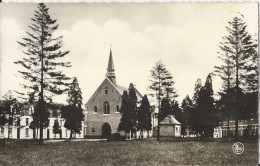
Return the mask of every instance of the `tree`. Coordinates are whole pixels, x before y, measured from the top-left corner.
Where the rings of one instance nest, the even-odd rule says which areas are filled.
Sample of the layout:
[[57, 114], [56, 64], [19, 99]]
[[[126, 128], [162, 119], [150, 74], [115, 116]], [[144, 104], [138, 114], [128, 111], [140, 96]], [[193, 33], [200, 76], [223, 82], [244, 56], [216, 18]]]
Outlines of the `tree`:
[[56, 138], [56, 134], [61, 134], [61, 129], [59, 125], [58, 119], [55, 119], [53, 127], [53, 132], [55, 135]]
[[134, 86], [131, 82], [130, 84], [129, 87], [128, 91], [129, 89], [129, 110], [131, 114], [130, 119], [131, 117], [132, 126], [131, 133], [135, 133], [137, 129], [137, 100], [136, 91]]
[[222, 64], [219, 66], [215, 66], [215, 72], [214, 70], [213, 75], [217, 75], [218, 76], [223, 80], [222, 87], [225, 90], [223, 91], [230, 89], [234, 84], [234, 67], [231, 60], [231, 56], [227, 53], [223, 54], [219, 52], [220, 56], [218, 58], [222, 60], [223, 64]]
[[143, 138], [143, 131], [147, 131], [147, 133], [152, 129], [151, 118], [151, 107], [149, 103], [149, 101], [146, 94], [145, 96], [144, 94], [144, 98], [143, 96], [140, 107], [138, 113], [138, 123], [137, 128], [140, 132], [140, 137]]
[[[68, 62], [59, 61], [59, 59], [63, 57], [69, 53], [69, 51], [61, 52], [62, 42], [62, 36], [56, 37], [55, 38], [54, 33], [58, 28], [57, 20], [52, 19], [45, 4], [39, 2], [38, 6], [38, 10], [35, 10], [34, 17], [30, 19], [33, 22], [29, 26], [30, 32], [26, 32], [28, 37], [23, 38], [22, 42], [18, 41], [19, 44], [24, 48], [23, 52], [26, 56], [14, 63], [21, 65], [24, 70], [19, 70], [18, 72], [21, 76], [28, 83], [21, 83], [21, 86], [27, 91], [26, 93], [29, 94], [34, 93], [38, 99], [40, 107], [39, 106], [40, 138], [39, 143], [42, 144], [43, 132], [43, 125], [45, 119], [47, 119], [44, 108], [46, 103], [45, 101], [54, 95], [59, 95], [66, 91], [68, 85], [67, 81], [71, 78], [66, 77], [59, 69], [62, 67], [71, 67], [70, 63]], [[18, 92], [20, 95], [24, 96], [27, 94]]]
[[190, 120], [191, 128], [198, 133], [199, 129], [198, 113], [198, 109], [197, 108], [200, 91], [202, 87], [201, 79], [198, 79], [195, 84], [194, 93], [193, 97], [192, 98], [192, 102], [193, 108], [192, 106], [191, 116]]
[[[160, 109], [161, 99], [164, 97], [169, 98], [173, 98], [177, 97], [177, 94], [173, 86], [174, 84], [173, 78], [170, 72], [166, 69], [165, 65], [160, 62], [162, 61], [158, 61], [151, 71], [150, 81], [151, 83], [148, 87], [151, 91], [151, 93], [149, 95], [153, 97], [156, 97], [158, 104], [158, 111], [160, 112], [161, 107]], [[159, 139], [160, 131], [159, 120], [158, 120], [157, 139], [158, 141]], [[159, 115], [161, 113], [158, 113], [158, 117]]]
[[231, 66], [234, 70], [235, 85], [236, 87], [240, 87], [247, 86], [246, 83], [247, 85], [248, 74], [252, 75], [249, 73], [245, 72], [249, 70], [251, 71], [252, 69], [252, 65], [255, 66], [255, 62], [251, 61], [254, 59], [255, 61], [257, 56], [257, 50], [256, 52], [257, 45], [253, 40], [251, 35], [247, 32], [246, 28], [247, 26], [243, 19], [238, 17], [234, 17], [232, 21], [228, 22], [229, 26], [226, 27], [227, 31], [228, 31], [228, 35], [223, 37], [223, 42], [221, 42], [219, 46], [222, 54], [222, 52], [223, 52], [228, 55], [231, 65]]
[[120, 122], [118, 128], [119, 131], [125, 131], [125, 133], [129, 133], [133, 127], [132, 119], [131, 118], [132, 114], [130, 110], [130, 101], [127, 91], [124, 91], [122, 97], [122, 101], [120, 110], [121, 116]]
[[210, 73], [207, 77], [205, 84], [201, 89], [199, 93], [199, 96], [197, 102], [196, 108], [198, 115], [198, 131], [200, 132], [201, 136], [209, 137], [213, 136], [213, 133], [216, 121], [215, 117], [214, 106], [214, 100], [213, 96], [212, 81]]
[[82, 128], [82, 122], [84, 119], [83, 109], [81, 108], [82, 104], [82, 95], [81, 90], [79, 86], [78, 82], [76, 78], [74, 78], [73, 81], [69, 87], [67, 101], [68, 105], [63, 107], [62, 108], [61, 114], [62, 116], [65, 120], [64, 127], [70, 130], [70, 136], [69, 140], [71, 140], [73, 132], [74, 133], [79, 133], [80, 135]]
[[[232, 21], [228, 22], [229, 25], [226, 28], [228, 32], [228, 35], [223, 37], [223, 42], [221, 42], [219, 46], [221, 51], [220, 54], [220, 58], [224, 63], [225, 67], [221, 66], [215, 67], [227, 76], [230, 74], [230, 78], [234, 78], [231, 83], [231, 85], [234, 84], [235, 90], [234, 89], [235, 95], [235, 99], [234, 106], [229, 106], [234, 108], [235, 112], [237, 112], [235, 116], [236, 124], [236, 130], [235, 134], [238, 139], [238, 121], [241, 116], [239, 114], [241, 107], [236, 107], [242, 103], [238, 103], [244, 100], [242, 98], [243, 91], [254, 92], [258, 91], [258, 63], [257, 61], [258, 57], [256, 49], [257, 49], [257, 42], [253, 41], [252, 36], [248, 33], [246, 29], [247, 26], [243, 19], [241, 14], [242, 17], [234, 17]], [[230, 71], [234, 71], [227, 74], [223, 71], [228, 71], [226, 67], [227, 67], [228, 61], [230, 64]], [[229, 92], [228, 87], [226, 93]], [[227, 55], [224, 58], [223, 55]], [[225, 95], [230, 95], [229, 93]]]
[[162, 61], [158, 61], [151, 71], [150, 82], [152, 83], [148, 87], [151, 91], [151, 93], [149, 95], [153, 97], [156, 96], [157, 99], [165, 97], [166, 98], [173, 98], [177, 97], [177, 94], [175, 88], [173, 87], [175, 83], [173, 80], [173, 78], [170, 72], [167, 70], [165, 65], [160, 62]]
[[7, 118], [6, 115], [11, 114], [11, 106], [15, 103], [15, 99], [12, 93], [13, 92], [9, 90], [3, 97], [3, 99], [5, 100], [1, 101], [0, 112], [0, 126], [4, 126], [7, 122], [9, 122], [8, 125], [10, 122], [10, 117]]
[[33, 121], [31, 122], [29, 127], [35, 131], [37, 128], [37, 132], [41, 127], [44, 128], [45, 128], [49, 126], [49, 118], [50, 114], [48, 110], [48, 107], [46, 102], [41, 100], [40, 98], [36, 103], [34, 108], [34, 112], [32, 113]]
[[181, 135], [183, 135], [183, 138], [186, 132], [187, 126], [185, 119], [185, 115], [184, 112], [180, 107], [178, 102], [177, 101], [173, 101], [171, 105], [172, 107], [173, 113], [174, 111], [173, 115], [174, 115], [176, 120], [181, 123]]
[[10, 134], [9, 131], [10, 126], [13, 126], [15, 121], [16, 121], [16, 115], [15, 117], [16, 111], [17, 109], [18, 111], [18, 102], [16, 98], [14, 98], [14, 96], [11, 90], [8, 90], [6, 94], [3, 96], [3, 100], [4, 99], [1, 107], [2, 111], [2, 114], [0, 118], [3, 122], [0, 122], [0, 124], [5, 125], [7, 122], [8, 124], [8, 139]]
[[183, 100], [181, 106], [182, 111], [183, 115], [183, 122], [181, 122], [182, 126], [181, 125], [182, 135], [187, 134], [188, 129], [188, 125], [189, 127], [191, 124], [191, 117], [192, 109], [193, 107], [192, 102], [189, 96], [187, 95]]
[[172, 107], [170, 103], [170, 100], [166, 98], [163, 98], [161, 102], [161, 108], [160, 110], [158, 120], [159, 118], [159, 123], [164, 120], [167, 116], [171, 114], [172, 110]]

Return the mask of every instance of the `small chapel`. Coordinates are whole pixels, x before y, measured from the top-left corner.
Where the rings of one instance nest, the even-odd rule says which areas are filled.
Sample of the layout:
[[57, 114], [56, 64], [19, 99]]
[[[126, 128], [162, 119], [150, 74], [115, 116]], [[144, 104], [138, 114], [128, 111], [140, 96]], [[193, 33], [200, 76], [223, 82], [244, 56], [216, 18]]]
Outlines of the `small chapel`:
[[[116, 77], [111, 49], [110, 48], [109, 59], [107, 68], [107, 72], [105, 78], [94, 93], [87, 102], [85, 106], [86, 107], [85, 118], [85, 132], [84, 134], [86, 138], [108, 138], [112, 134], [118, 132], [118, 126], [120, 122], [121, 116], [119, 111], [121, 106], [121, 97], [124, 91], [128, 91], [128, 88], [122, 87], [116, 83]], [[142, 96], [136, 88], [136, 93], [138, 101], [141, 101]]]

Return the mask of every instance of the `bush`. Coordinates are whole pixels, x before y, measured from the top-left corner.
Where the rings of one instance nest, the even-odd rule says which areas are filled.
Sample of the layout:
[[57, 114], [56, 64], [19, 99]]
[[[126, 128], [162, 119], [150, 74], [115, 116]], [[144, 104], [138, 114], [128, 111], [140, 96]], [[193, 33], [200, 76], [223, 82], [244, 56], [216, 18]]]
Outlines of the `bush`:
[[121, 136], [120, 133], [114, 133], [112, 134], [111, 134], [109, 138], [108, 139], [108, 140], [113, 141], [121, 141], [125, 140], [125, 136]]

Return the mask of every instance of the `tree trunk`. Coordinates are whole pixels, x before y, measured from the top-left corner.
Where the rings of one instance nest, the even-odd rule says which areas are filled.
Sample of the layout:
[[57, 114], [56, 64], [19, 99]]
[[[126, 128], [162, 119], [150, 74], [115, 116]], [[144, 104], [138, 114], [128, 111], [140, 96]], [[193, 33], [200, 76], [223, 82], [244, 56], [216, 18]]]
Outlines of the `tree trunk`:
[[235, 139], [238, 140], [238, 118], [236, 118], [236, 122], [234, 123], [236, 123], [235, 128], [236, 126], [235, 133]]
[[71, 129], [69, 141], [72, 139], [72, 133], [73, 133]]
[[36, 139], [38, 139], [38, 129], [37, 127], [36, 135]]
[[[41, 72], [40, 87], [41, 85], [40, 95], [41, 101], [40, 99], [41, 104], [40, 107], [41, 105], [39, 112], [40, 110], [40, 114], [43, 113], [44, 109], [44, 96], [43, 92], [44, 90], [43, 85], [44, 85], [43, 81], [44, 77], [43, 79], [44, 66], [43, 61], [44, 63], [44, 55], [43, 51], [44, 47], [44, 34], [43, 30], [44, 31], [43, 19], [42, 17], [41, 32], [41, 42], [40, 40], [41, 48]], [[40, 136], [39, 143], [42, 144], [43, 142], [43, 120], [40, 116]]]
[[227, 124], [228, 122], [227, 127], [227, 137], [229, 137], [229, 133], [230, 123], [230, 117], [228, 117], [227, 121], [228, 119]]

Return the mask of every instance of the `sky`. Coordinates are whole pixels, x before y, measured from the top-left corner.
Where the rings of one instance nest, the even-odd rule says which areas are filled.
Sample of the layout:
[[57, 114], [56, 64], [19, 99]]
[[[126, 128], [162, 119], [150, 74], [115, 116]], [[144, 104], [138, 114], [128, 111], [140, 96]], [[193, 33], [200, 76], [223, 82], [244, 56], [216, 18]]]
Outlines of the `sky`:
[[[161, 60], [168, 70], [172, 73], [175, 84], [174, 87], [177, 91], [178, 96], [177, 100], [180, 102], [184, 99], [186, 95], [193, 96], [195, 83], [198, 78], [202, 79], [203, 85], [208, 74], [214, 70], [214, 66], [221, 62], [218, 58], [219, 44], [222, 40], [223, 36], [227, 35], [226, 27], [231, 20], [236, 16], [240, 16], [238, 12], [243, 14], [244, 20], [247, 24], [247, 31], [256, 39], [258, 32], [258, 3], [145, 3], [141, 4], [131, 3], [79, 3], [69, 4], [51, 3], [46, 6], [50, 8], [49, 12], [52, 17], [58, 20], [59, 28], [54, 34], [56, 36], [63, 35], [63, 51], [69, 50], [70, 54], [64, 59], [72, 63], [72, 67], [63, 71], [69, 76], [77, 77], [83, 94], [83, 103], [86, 103], [104, 79], [106, 72], [109, 56], [109, 50], [111, 46], [114, 62], [117, 83], [122, 86], [128, 87], [132, 82], [142, 94], [148, 94], [147, 86], [150, 84], [149, 79], [150, 71], [157, 61]], [[0, 6], [0, 72], [1, 76], [0, 89], [0, 96], [2, 96], [9, 90], [19, 90], [22, 79], [16, 76], [18, 67], [13, 62], [23, 57], [22, 48], [17, 44], [26, 34], [30, 21], [38, 4], [2, 4]], [[213, 76], [213, 88], [216, 95], [221, 87], [222, 81], [218, 78]], [[55, 102], [62, 103], [66, 103], [66, 95], [53, 98]]]

